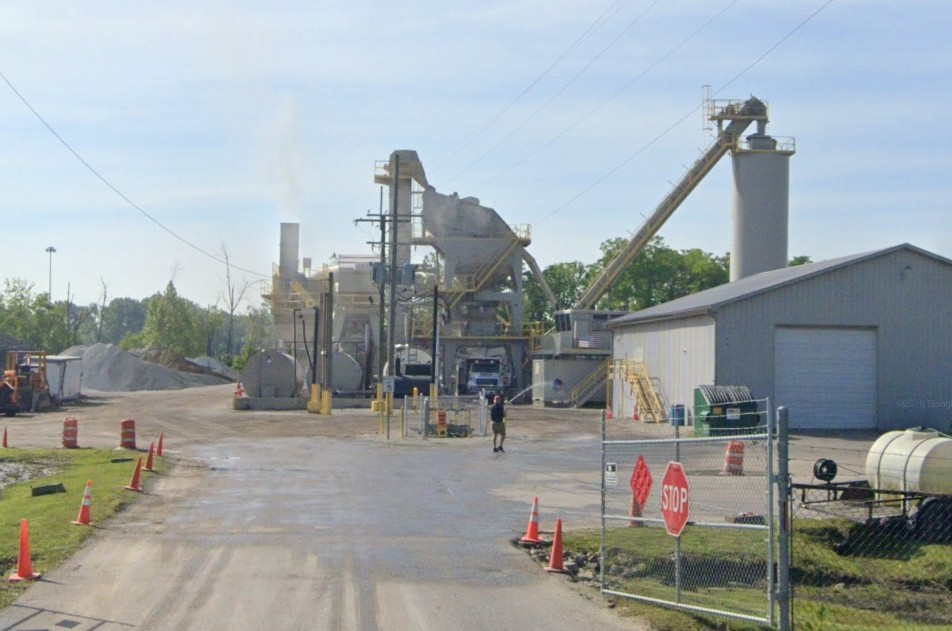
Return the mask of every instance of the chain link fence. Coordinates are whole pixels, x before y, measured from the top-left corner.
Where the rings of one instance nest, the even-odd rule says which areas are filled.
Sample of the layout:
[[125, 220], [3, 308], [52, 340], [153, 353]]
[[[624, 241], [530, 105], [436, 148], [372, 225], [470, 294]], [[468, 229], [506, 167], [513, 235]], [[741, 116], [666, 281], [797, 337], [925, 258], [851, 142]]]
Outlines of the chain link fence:
[[899, 631], [952, 629], [952, 496], [869, 489], [868, 485], [852, 483], [793, 484], [793, 540], [791, 566], [794, 599], [793, 624], [797, 630], [894, 630]]
[[680, 428], [675, 438], [636, 440], [603, 440], [603, 510], [601, 584], [603, 593], [693, 613], [708, 614], [768, 626], [775, 625], [775, 560], [774, 443], [764, 424], [730, 436], [694, 437], [691, 428]]
[[486, 436], [487, 429], [488, 405], [485, 397], [452, 395], [433, 398], [426, 396], [404, 398], [401, 410], [401, 437], [405, 438], [413, 436], [426, 437], [470, 437], [475, 435]]

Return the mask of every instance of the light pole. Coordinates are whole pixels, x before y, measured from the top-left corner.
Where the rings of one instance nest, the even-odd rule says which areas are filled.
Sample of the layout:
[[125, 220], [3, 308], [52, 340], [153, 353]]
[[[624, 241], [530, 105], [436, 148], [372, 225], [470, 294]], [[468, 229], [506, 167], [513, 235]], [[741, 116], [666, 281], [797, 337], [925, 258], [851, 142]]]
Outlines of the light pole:
[[52, 282], [52, 256], [56, 251], [55, 247], [49, 246], [44, 249], [49, 255], [49, 275], [48, 298], [51, 305], [52, 303], [52, 296], [51, 292]]

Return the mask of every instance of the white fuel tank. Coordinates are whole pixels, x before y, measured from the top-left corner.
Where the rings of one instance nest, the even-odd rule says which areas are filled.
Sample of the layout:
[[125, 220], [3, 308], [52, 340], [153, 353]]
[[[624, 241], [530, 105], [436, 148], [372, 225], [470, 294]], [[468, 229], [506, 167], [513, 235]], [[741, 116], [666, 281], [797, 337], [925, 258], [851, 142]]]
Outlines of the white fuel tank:
[[875, 441], [869, 451], [866, 462], [866, 473], [870, 486], [875, 489], [947, 494], [952, 493], [952, 440], [933, 429], [921, 427], [888, 432]]

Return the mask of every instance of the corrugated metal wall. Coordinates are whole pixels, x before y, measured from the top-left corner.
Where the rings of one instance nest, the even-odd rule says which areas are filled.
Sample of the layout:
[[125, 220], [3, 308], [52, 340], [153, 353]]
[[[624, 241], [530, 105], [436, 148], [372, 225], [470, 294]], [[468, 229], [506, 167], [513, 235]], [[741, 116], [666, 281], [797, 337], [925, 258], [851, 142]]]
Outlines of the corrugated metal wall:
[[[659, 379], [667, 405], [681, 403], [689, 407], [693, 405], [693, 390], [699, 383], [709, 384], [714, 382], [715, 356], [715, 320], [707, 315], [680, 320], [648, 323], [632, 327], [625, 327], [614, 330], [613, 355], [614, 360], [640, 359], [644, 362], [650, 375]], [[633, 410], [633, 400], [628, 384], [616, 379], [613, 385], [613, 413], [619, 417], [630, 418]]]
[[774, 330], [777, 326], [872, 327], [878, 330], [877, 420], [880, 431], [929, 423], [947, 431], [952, 425], [952, 312], [952, 266], [910, 250], [900, 250], [726, 306], [717, 315], [716, 383], [748, 385], [756, 397], [774, 396]]

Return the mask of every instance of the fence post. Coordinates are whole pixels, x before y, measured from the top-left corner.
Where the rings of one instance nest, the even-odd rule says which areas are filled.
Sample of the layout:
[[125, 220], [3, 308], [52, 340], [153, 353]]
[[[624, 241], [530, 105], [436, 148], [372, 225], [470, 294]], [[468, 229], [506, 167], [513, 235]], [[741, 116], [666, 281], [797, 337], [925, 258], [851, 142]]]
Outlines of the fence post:
[[601, 439], [600, 443], [601, 451], [601, 504], [600, 519], [601, 525], [600, 532], [599, 567], [599, 584], [601, 592], [605, 590], [604, 570], [606, 562], [605, 556], [606, 498], [606, 482], [605, 478], [606, 460], [605, 444], [606, 438], [606, 413], [604, 409], [601, 414]]
[[789, 578], [791, 557], [790, 553], [791, 517], [791, 489], [789, 472], [788, 409], [781, 405], [777, 410], [776, 418], [778, 439], [777, 443], [778, 459], [778, 505], [779, 521], [778, 544], [778, 579], [779, 631], [787, 631], [791, 630], [791, 611], [792, 595]]
[[[401, 418], [400, 438], [405, 439], [407, 435], [407, 429], [409, 414], [409, 397], [405, 396], [403, 400], [403, 408]], [[416, 396], [414, 393], [414, 403], [416, 400]]]

